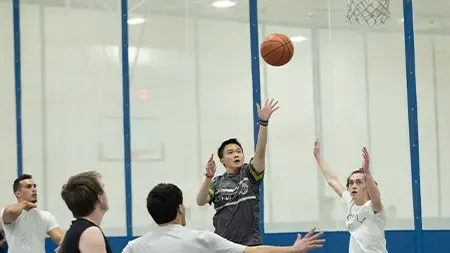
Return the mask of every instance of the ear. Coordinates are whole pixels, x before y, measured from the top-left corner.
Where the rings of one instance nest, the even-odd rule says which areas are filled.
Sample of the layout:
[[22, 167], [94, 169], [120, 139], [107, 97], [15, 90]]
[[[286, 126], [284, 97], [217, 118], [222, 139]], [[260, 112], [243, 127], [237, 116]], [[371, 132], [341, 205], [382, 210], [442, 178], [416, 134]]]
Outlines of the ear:
[[220, 161], [223, 166], [225, 166], [224, 161], [223, 163], [223, 158], [220, 158]]
[[105, 202], [104, 195], [103, 194], [99, 194], [98, 197], [99, 202], [103, 204]]
[[20, 191], [17, 191], [13, 194], [15, 194], [16, 198], [20, 198], [22, 194], [21, 193]]
[[185, 214], [184, 213], [184, 210], [183, 205], [179, 205], [178, 209], [178, 213], [181, 215]]

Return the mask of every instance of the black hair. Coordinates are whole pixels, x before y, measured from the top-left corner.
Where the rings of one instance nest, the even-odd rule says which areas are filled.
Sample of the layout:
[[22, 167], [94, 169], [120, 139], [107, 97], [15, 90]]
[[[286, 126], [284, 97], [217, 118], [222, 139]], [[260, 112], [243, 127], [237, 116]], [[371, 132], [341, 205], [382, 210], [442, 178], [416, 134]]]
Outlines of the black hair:
[[223, 158], [223, 152], [226, 146], [230, 144], [235, 144], [237, 145], [243, 150], [241, 143], [235, 138], [231, 138], [231, 139], [226, 140], [223, 142], [222, 143], [218, 149], [217, 154], [219, 158], [219, 159]]
[[170, 183], [160, 183], [153, 188], [149, 193], [147, 199], [147, 209], [149, 213], [153, 219], [158, 225], [167, 223], [173, 221], [177, 217], [178, 211], [179, 206], [183, 204], [183, 195], [181, 189], [175, 185]]
[[20, 188], [21, 187], [20, 182], [24, 180], [31, 179], [32, 179], [32, 175], [28, 174], [24, 174], [20, 176], [14, 180], [13, 187], [13, 191], [14, 193], [18, 191]]

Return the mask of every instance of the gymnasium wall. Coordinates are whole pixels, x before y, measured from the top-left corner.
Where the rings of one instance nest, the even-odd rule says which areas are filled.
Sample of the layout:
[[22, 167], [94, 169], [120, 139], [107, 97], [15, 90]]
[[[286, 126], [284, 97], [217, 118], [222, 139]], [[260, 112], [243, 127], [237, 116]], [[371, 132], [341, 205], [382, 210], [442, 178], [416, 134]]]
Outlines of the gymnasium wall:
[[[204, 164], [225, 138], [236, 137], [242, 142], [247, 160], [251, 157], [255, 135], [253, 111], [259, 93], [262, 100], [270, 96], [280, 101], [280, 108], [271, 120], [269, 138], [262, 218], [265, 244], [285, 245], [292, 243], [297, 232], [305, 232], [314, 225], [327, 232], [325, 248], [313, 252], [339, 253], [348, 251], [348, 234], [345, 227], [345, 212], [334, 192], [326, 185], [312, 155], [313, 142], [317, 135], [321, 140], [325, 158], [343, 182], [350, 172], [361, 166], [361, 148], [365, 145], [370, 149], [372, 169], [379, 186], [388, 215], [387, 236], [389, 252], [449, 252], [450, 246], [442, 239], [450, 234], [450, 200], [444, 197], [450, 188], [443, 180], [450, 176], [446, 154], [450, 149], [450, 118], [446, 113], [450, 77], [448, 73], [450, 32], [412, 32], [411, 1], [405, 1], [405, 16], [401, 2], [392, 2], [393, 16], [390, 26], [403, 16], [403, 22], [389, 30], [344, 28], [337, 25], [343, 17], [330, 12], [329, 23], [319, 26], [292, 26], [283, 22], [256, 20], [256, 1], [238, 1], [240, 8], [226, 10], [230, 18], [197, 17], [189, 7], [183, 15], [144, 12], [145, 24], [127, 26], [128, 37], [123, 28], [120, 8], [115, 11], [100, 11], [22, 3], [20, 7], [20, 23], [11, 2], [0, 2], [0, 72], [3, 82], [0, 86], [2, 171], [0, 186], [2, 207], [14, 201], [12, 183], [20, 168], [34, 176], [38, 185], [39, 207], [51, 211], [65, 230], [70, 224], [71, 216], [60, 196], [61, 185], [73, 174], [94, 169], [102, 173], [108, 192], [111, 207], [101, 225], [117, 253], [127, 241], [148, 231], [155, 226], [145, 207], [146, 194], [156, 183], [170, 181], [180, 186], [184, 192], [188, 227], [212, 230], [213, 207], [196, 207], [195, 196], [203, 178]], [[272, 68], [256, 58], [258, 53], [256, 32], [260, 43], [269, 33], [278, 32], [302, 39], [294, 44], [295, 56], [284, 68]], [[122, 48], [128, 48], [128, 60], [122, 61]], [[298, 12], [291, 10], [285, 13], [294, 17]], [[19, 42], [16, 32], [20, 32], [20, 53], [17, 47]], [[17, 103], [18, 90], [21, 94], [21, 103]], [[48, 243], [48, 253], [55, 246]], [[217, 174], [226, 170], [219, 167]]]

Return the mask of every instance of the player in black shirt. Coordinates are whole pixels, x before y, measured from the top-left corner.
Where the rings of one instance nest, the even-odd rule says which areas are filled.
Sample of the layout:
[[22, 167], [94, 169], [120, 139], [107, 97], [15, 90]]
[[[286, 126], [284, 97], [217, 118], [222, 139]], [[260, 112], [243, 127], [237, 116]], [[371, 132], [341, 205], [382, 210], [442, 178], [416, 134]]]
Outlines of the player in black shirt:
[[112, 253], [111, 248], [100, 226], [101, 221], [108, 208], [108, 201], [101, 176], [98, 172], [91, 171], [82, 173], [72, 176], [62, 189], [61, 195], [67, 206], [70, 210], [76, 220], [73, 221], [71, 226], [66, 233], [63, 241], [59, 249], [59, 253], [81, 253], [85, 252], [108, 253]]

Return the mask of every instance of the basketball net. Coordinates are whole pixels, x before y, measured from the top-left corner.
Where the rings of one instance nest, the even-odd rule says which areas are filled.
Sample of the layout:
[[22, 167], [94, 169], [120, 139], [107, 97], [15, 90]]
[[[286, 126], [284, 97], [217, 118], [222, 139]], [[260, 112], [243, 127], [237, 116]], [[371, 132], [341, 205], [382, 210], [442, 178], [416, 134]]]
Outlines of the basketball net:
[[384, 24], [390, 17], [389, 0], [347, 0], [347, 8], [348, 6], [347, 15], [347, 22], [351, 24], [366, 25], [370, 27], [378, 27]]

